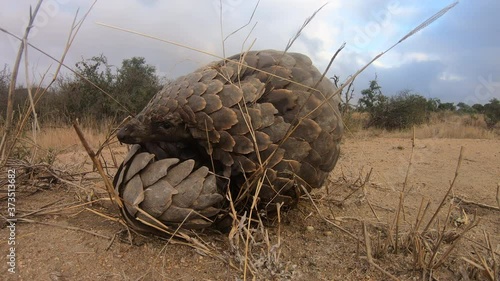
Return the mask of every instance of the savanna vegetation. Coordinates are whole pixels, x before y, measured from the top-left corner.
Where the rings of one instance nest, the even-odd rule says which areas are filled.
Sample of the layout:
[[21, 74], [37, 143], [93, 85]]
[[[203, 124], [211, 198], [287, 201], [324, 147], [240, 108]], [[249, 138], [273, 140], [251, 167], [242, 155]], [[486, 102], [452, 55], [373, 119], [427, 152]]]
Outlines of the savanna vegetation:
[[[165, 78], [157, 76], [155, 67], [149, 64], [141, 56], [123, 60], [119, 67], [110, 65], [103, 54], [79, 61], [75, 66], [75, 73], [60, 76], [53, 87], [38, 102], [36, 111], [39, 123], [57, 127], [69, 125], [76, 119], [88, 127], [99, 129], [102, 120], [107, 120], [106, 124], [113, 123], [117, 124], [127, 116], [138, 113], [164, 84]], [[353, 89], [343, 95], [342, 109], [344, 121], [349, 129], [354, 132], [363, 131], [398, 133], [404, 132], [415, 126], [421, 131], [426, 128], [428, 132], [421, 137], [493, 138], [498, 132], [500, 117], [500, 101], [494, 98], [485, 104], [472, 104], [444, 102], [437, 98], [427, 98], [406, 88], [395, 94], [383, 92], [383, 88], [376, 79], [369, 82], [368, 87], [355, 94]], [[5, 115], [10, 72], [6, 65], [0, 73], [0, 113], [3, 121]], [[28, 90], [22, 86], [18, 86], [14, 95], [14, 109], [20, 113], [28, 104]], [[456, 134], [441, 133], [447, 128]], [[356, 104], [351, 103], [354, 97], [359, 99]], [[455, 126], [460, 126], [462, 131], [457, 131]], [[432, 126], [441, 128], [432, 130]]]
[[[130, 114], [138, 113], [147, 103], [156, 92], [161, 89], [161, 78], [157, 76], [155, 68], [147, 63], [143, 57], [135, 57], [123, 60], [121, 66], [115, 67], [109, 64], [107, 59], [103, 54], [75, 63], [75, 74], [59, 76], [55, 84], [39, 101], [36, 108], [38, 120], [41, 124], [55, 126], [70, 125], [75, 119], [79, 119], [84, 125], [95, 127], [102, 120], [112, 120], [118, 122]], [[10, 72], [6, 65], [0, 75], [0, 113], [4, 118], [6, 110], [8, 87]], [[14, 109], [20, 113], [28, 105], [28, 91], [26, 87], [21, 86], [16, 89], [14, 96]]]
[[376, 132], [385, 132], [392, 135], [403, 132], [415, 127], [420, 131], [427, 130], [426, 134], [419, 134], [423, 137], [491, 138], [498, 135], [500, 116], [500, 101], [494, 98], [487, 103], [470, 105], [460, 102], [456, 104], [451, 102], [443, 102], [437, 98], [427, 98], [408, 89], [402, 90], [395, 94], [390, 96], [383, 93], [381, 85], [375, 79], [369, 82], [368, 88], [362, 90], [356, 106], [350, 103], [353, 97], [353, 91], [343, 94], [343, 117], [347, 127], [356, 132], [370, 130]]

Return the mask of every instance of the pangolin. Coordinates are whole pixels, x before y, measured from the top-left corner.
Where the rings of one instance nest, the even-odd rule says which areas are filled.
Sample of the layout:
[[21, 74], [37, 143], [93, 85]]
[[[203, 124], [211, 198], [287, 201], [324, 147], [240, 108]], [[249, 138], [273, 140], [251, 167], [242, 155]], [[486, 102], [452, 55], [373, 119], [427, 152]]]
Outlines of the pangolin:
[[306, 55], [273, 50], [244, 52], [210, 64], [167, 84], [161, 91], [157, 93], [142, 111], [125, 125], [116, 135], [120, 142], [134, 145], [115, 177], [116, 192], [124, 199], [126, 207], [123, 211], [129, 217], [141, 217], [145, 220], [144, 211], [169, 226], [181, 224], [190, 227], [204, 227], [210, 225], [215, 217], [228, 210], [228, 189], [237, 211], [248, 208], [253, 199], [257, 198], [259, 210], [275, 210], [277, 202], [290, 207], [305, 190], [320, 187], [336, 164], [339, 154], [343, 128], [338, 106], [340, 101], [333, 83], [322, 75]]

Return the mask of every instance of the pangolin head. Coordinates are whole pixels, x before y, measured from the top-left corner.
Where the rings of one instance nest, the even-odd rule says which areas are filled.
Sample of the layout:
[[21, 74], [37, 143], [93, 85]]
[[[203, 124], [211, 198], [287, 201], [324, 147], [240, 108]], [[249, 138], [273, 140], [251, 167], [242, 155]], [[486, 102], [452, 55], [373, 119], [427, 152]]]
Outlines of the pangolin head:
[[117, 134], [117, 137], [120, 142], [130, 144], [144, 144], [150, 142], [164, 141], [165, 142], [178, 142], [191, 137], [179, 114], [174, 112], [164, 113], [160, 113], [148, 112], [148, 114], [140, 114], [133, 118], [120, 129]]

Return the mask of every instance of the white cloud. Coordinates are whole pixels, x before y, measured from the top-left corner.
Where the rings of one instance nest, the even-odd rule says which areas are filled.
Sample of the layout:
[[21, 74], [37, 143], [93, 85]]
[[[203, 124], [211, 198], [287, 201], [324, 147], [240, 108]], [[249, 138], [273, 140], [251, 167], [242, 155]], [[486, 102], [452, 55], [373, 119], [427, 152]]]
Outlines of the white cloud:
[[461, 81], [465, 79], [465, 77], [460, 76], [460, 75], [448, 72], [442, 72], [439, 77], [439, 80], [446, 81]]
[[373, 63], [376, 67], [387, 69], [393, 68], [397, 68], [405, 64], [418, 63], [423, 62], [436, 61], [440, 61], [437, 55], [429, 53], [417, 52], [413, 52], [403, 53], [394, 51], [387, 54], [382, 58], [378, 60]]

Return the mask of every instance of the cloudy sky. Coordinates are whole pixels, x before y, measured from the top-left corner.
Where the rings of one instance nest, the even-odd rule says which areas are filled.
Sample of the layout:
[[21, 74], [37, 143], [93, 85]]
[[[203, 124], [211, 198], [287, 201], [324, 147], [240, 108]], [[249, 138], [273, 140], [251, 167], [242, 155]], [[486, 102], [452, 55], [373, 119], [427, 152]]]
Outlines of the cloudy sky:
[[[302, 24], [326, 0], [261, 0], [250, 25], [230, 37], [223, 43], [222, 38], [248, 22], [257, 0], [222, 0], [222, 29], [220, 22], [219, 0], [187, 0], [183, 1], [139, 0], [99, 0], [82, 27], [65, 60], [70, 67], [83, 58], [104, 54], [112, 65], [120, 65], [123, 59], [141, 55], [162, 75], [172, 78], [185, 74], [221, 56], [239, 53], [253, 42], [252, 49], [283, 49]], [[493, 97], [500, 98], [500, 26], [498, 22], [499, 0], [464, 0], [430, 26], [396, 47], [359, 76], [355, 84], [355, 95], [368, 86], [368, 81], [377, 76], [384, 94], [392, 95], [406, 88], [427, 97], [435, 97], [447, 102], [485, 103]], [[331, 0], [317, 15], [290, 50], [308, 54], [320, 71], [325, 68], [330, 58], [344, 41], [347, 45], [329, 72], [329, 76], [337, 75], [344, 79], [360, 68], [372, 58], [396, 42], [410, 30], [455, 0], [344, 0]], [[44, 0], [29, 41], [53, 56], [61, 57], [75, 12], [79, 8], [81, 17], [94, 0]], [[21, 36], [28, 20], [29, 5], [36, 5], [36, 0], [0, 0], [2, 4], [0, 12], [0, 27]], [[30, 50], [30, 72], [36, 79], [51, 66], [49, 73], [54, 73], [56, 64], [34, 50]], [[13, 65], [18, 43], [3, 32], [0, 36], [0, 64]], [[214, 56], [101, 26], [98, 22], [133, 30], [210, 53]]]

